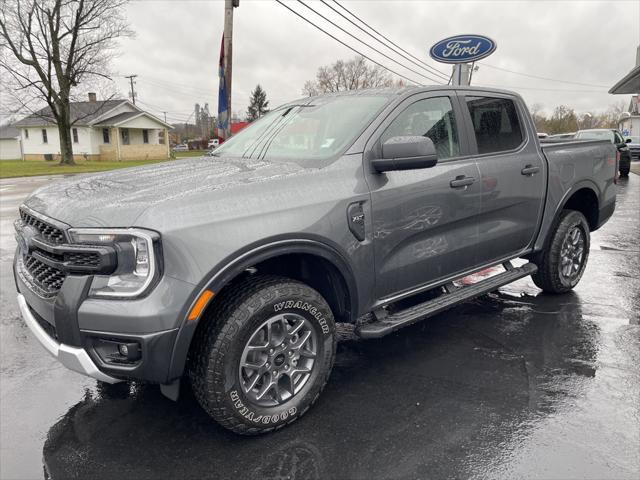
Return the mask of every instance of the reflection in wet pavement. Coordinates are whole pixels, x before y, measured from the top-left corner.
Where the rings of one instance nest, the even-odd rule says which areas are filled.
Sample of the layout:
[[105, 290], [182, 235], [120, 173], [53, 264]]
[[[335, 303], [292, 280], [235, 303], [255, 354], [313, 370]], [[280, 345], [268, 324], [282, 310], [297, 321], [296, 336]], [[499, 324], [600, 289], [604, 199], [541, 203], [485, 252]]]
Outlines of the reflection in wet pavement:
[[383, 339], [364, 342], [341, 342], [331, 380], [315, 407], [301, 420], [278, 433], [256, 438], [239, 437], [217, 426], [200, 409], [186, 387], [177, 404], [163, 397], [154, 385], [133, 384], [99, 388], [92, 382], [56, 366], [20, 323], [16, 309], [2, 231], [2, 477], [34, 478], [42, 475], [41, 457], [51, 478], [244, 478], [248, 479], [401, 478], [638, 478], [640, 474], [640, 294], [640, 218], [640, 177], [635, 176], [621, 185], [617, 214], [601, 231], [594, 233], [592, 251], [584, 278], [574, 293], [560, 296], [541, 295], [529, 278]]

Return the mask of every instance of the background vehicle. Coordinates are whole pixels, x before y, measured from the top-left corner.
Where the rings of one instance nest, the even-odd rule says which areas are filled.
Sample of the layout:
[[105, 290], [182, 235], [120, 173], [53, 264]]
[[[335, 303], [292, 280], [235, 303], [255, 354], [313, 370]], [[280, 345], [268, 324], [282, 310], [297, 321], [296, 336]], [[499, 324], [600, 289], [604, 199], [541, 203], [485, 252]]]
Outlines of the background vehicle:
[[626, 142], [620, 133], [614, 129], [591, 129], [587, 130], [581, 130], [576, 133], [575, 138], [580, 139], [591, 140], [606, 139], [615, 145], [617, 150], [619, 153], [619, 168], [620, 176], [627, 177], [630, 171], [630, 167], [631, 157], [630, 150]]
[[189, 149], [189, 148], [188, 144], [177, 144], [179, 145], [175, 145], [172, 150], [175, 151], [188, 151]]
[[[176, 399], [185, 372], [202, 407], [222, 425], [240, 434], [255, 434], [280, 428], [306, 413], [328, 381], [336, 350], [336, 322], [349, 323], [361, 338], [377, 338], [528, 275], [547, 293], [566, 293], [580, 281], [588, 259], [590, 232], [603, 225], [615, 209], [616, 148], [607, 141], [582, 141], [541, 144], [520, 96], [501, 90], [444, 86], [350, 92], [302, 99], [269, 112], [215, 150], [216, 160], [197, 158], [64, 180], [35, 191], [25, 202], [15, 226], [19, 244], [14, 265], [19, 303], [25, 322], [48, 351], [68, 367], [107, 383], [134, 378], [160, 383], [164, 395]], [[472, 285], [460, 286], [455, 280], [500, 264], [504, 271]], [[510, 262], [518, 257], [529, 261], [517, 267]]]
[[212, 149], [214, 149], [218, 147], [219, 145], [219, 140], [217, 139], [210, 139], [208, 143], [207, 148]]
[[540, 139], [544, 139], [550, 136], [546, 133], [542, 132], [538, 132], [537, 135], [538, 138]]
[[569, 133], [563, 133], [551, 135], [547, 138], [552, 139], [566, 139], [575, 138], [575, 136], [576, 132], [571, 132]]
[[636, 136], [634, 137], [626, 137], [625, 140], [629, 149], [632, 160], [640, 160], [640, 136]]

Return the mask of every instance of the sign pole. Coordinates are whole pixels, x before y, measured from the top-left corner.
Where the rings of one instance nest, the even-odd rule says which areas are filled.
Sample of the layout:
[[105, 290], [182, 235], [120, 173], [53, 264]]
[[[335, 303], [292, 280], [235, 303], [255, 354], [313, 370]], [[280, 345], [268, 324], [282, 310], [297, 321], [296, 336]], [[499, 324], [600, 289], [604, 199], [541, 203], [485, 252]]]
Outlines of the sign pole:
[[224, 36], [224, 80], [226, 89], [227, 103], [227, 124], [224, 133], [224, 140], [231, 138], [231, 115], [232, 109], [231, 101], [232, 79], [232, 48], [233, 26], [233, 11], [236, 1], [232, 0], [225, 0]]

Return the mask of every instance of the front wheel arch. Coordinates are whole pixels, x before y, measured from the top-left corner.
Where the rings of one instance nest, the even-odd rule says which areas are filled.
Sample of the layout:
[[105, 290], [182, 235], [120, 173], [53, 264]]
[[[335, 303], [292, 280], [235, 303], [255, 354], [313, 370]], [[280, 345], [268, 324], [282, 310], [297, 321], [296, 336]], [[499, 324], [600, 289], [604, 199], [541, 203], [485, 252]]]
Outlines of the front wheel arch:
[[[199, 318], [204, 317], [210, 308], [215, 308], [225, 289], [231, 288], [235, 282], [241, 281], [256, 265], [276, 262], [278, 258], [294, 255], [312, 257], [331, 267], [335, 280], [341, 282], [347, 295], [345, 310], [342, 315], [338, 311], [336, 316], [338, 321], [353, 322], [358, 314], [358, 292], [355, 277], [344, 255], [335, 248], [317, 239], [289, 239], [277, 240], [244, 252], [240, 252], [225, 260], [223, 265], [215, 268], [195, 290], [182, 315], [183, 320], [177, 335], [172, 354], [168, 375], [169, 382], [182, 376], [185, 369], [188, 353], [200, 321], [187, 321], [188, 313], [201, 294], [206, 290], [212, 291], [215, 295]], [[327, 293], [316, 285], [310, 285], [324, 295]], [[328, 295], [330, 306], [335, 309], [330, 295]], [[288, 275], [284, 275], [304, 282], [305, 280]], [[267, 273], [284, 274], [277, 271], [272, 271]]]

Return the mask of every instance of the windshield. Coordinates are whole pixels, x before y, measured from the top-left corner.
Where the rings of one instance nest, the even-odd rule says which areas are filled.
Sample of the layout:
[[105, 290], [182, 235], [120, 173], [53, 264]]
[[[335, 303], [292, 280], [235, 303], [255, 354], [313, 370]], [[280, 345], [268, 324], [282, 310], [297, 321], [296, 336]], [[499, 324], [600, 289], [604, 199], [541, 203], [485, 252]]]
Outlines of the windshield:
[[613, 143], [614, 135], [612, 131], [608, 130], [601, 130], [599, 131], [595, 130], [593, 131], [581, 131], [576, 134], [576, 138], [580, 139], [601, 140], [608, 140]]
[[379, 110], [388, 100], [388, 96], [374, 95], [355, 95], [313, 98], [309, 103], [289, 104], [270, 112], [228, 140], [216, 150], [214, 156], [223, 156], [268, 159], [278, 158], [306, 160], [322, 160], [330, 158], [349, 145], [374, 117]]

